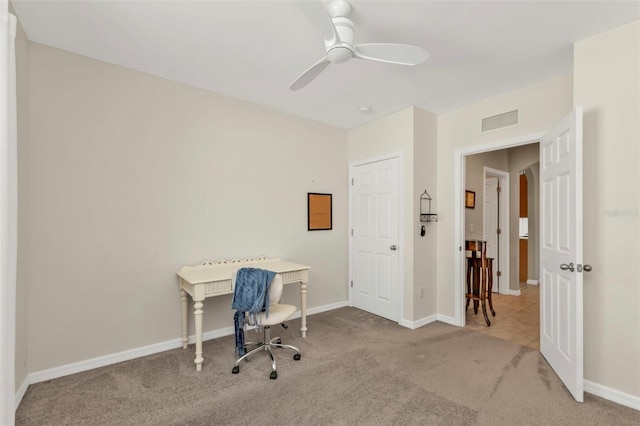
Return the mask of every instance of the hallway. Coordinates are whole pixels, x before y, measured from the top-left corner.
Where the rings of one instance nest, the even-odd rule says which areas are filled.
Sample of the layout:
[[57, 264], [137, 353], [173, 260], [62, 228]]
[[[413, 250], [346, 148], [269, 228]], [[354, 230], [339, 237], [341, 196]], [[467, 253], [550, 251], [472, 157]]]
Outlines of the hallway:
[[521, 296], [513, 296], [494, 293], [492, 297], [494, 309], [497, 315], [493, 317], [489, 311], [491, 326], [487, 326], [483, 316], [481, 306], [479, 306], [478, 315], [474, 314], [472, 304], [467, 311], [466, 322], [466, 327], [506, 340], [539, 350], [540, 346], [539, 337], [539, 312], [540, 308], [539, 297], [539, 286], [520, 283]]

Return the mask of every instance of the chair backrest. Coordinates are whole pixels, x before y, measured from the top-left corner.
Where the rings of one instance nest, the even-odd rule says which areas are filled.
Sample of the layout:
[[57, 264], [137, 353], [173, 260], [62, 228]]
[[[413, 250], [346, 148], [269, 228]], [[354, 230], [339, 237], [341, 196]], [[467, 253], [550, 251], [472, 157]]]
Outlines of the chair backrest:
[[470, 251], [473, 257], [486, 257], [486, 242], [481, 240], [466, 240], [465, 245], [465, 250]]
[[481, 264], [483, 267], [487, 265], [486, 247], [487, 245], [486, 241], [480, 240], [466, 240], [465, 245], [465, 250], [470, 251], [472, 258], [481, 258]]
[[281, 274], [276, 274], [273, 279], [270, 285], [269, 292], [269, 305], [279, 304], [283, 290], [283, 282]]

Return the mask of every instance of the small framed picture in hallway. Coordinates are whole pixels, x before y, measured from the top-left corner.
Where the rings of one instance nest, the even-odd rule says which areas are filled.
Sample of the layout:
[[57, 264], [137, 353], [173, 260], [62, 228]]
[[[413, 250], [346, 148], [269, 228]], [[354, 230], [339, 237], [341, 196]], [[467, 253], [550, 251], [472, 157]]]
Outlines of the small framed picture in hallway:
[[465, 193], [465, 207], [468, 208], [474, 209], [475, 207], [475, 192], [473, 191], [466, 190]]

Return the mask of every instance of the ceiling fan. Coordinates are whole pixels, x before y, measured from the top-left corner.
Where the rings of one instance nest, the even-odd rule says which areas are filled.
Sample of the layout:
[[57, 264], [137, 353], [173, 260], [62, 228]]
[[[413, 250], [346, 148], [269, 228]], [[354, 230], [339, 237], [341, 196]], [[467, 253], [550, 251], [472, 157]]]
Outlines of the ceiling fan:
[[295, 91], [307, 85], [332, 63], [342, 63], [354, 58], [404, 65], [416, 65], [424, 62], [429, 58], [429, 54], [422, 48], [410, 45], [385, 43], [370, 43], [354, 45], [355, 26], [352, 21], [348, 18], [352, 10], [351, 4], [344, 0], [336, 0], [331, 3], [328, 12], [324, 7], [320, 0], [312, 1], [296, 1], [297, 5], [310, 22], [320, 33], [325, 40], [326, 55], [301, 74], [290, 86], [290, 90]]

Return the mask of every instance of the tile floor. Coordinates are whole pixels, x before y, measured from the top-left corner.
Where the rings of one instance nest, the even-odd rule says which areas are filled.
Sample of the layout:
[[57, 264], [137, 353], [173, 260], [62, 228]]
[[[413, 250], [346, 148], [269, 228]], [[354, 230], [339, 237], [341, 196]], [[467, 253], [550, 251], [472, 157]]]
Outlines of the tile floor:
[[474, 314], [472, 302], [467, 311], [466, 326], [475, 330], [539, 350], [539, 285], [520, 284], [521, 296], [504, 295], [496, 293], [492, 294], [493, 306], [497, 316], [492, 316], [487, 305], [488, 314], [492, 325], [488, 327], [483, 317], [481, 305], [479, 306], [478, 315]]

